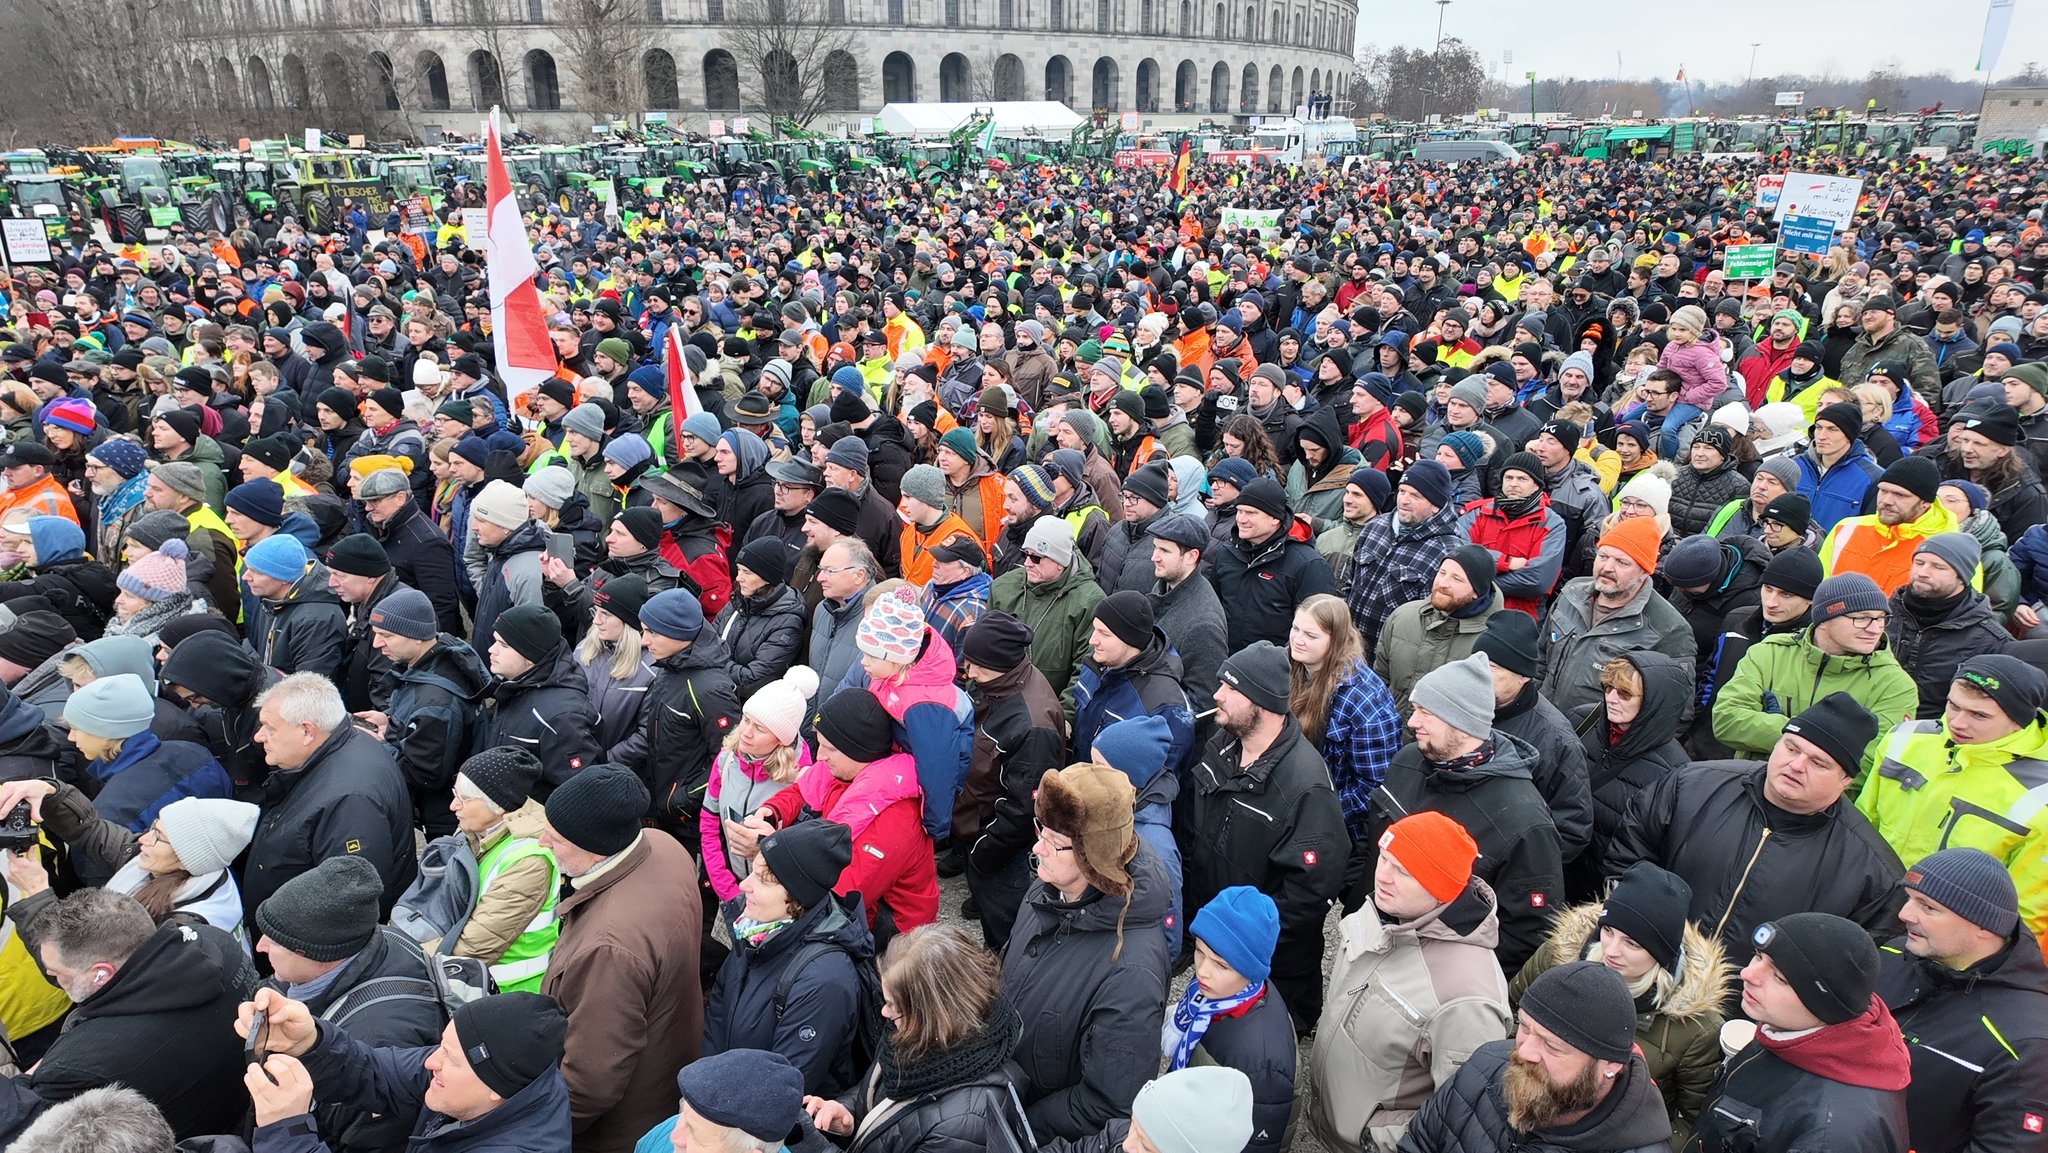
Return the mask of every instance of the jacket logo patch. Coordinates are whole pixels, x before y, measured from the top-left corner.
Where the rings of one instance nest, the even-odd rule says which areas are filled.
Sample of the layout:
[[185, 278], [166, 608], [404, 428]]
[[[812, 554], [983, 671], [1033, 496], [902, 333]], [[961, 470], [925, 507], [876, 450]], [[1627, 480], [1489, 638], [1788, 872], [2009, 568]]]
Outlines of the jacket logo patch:
[[1318, 855], [1316, 851], [1312, 850], [1306, 850], [1302, 853], [1306, 866], [1313, 867], [1318, 863]]
[[2044, 1132], [2044, 1118], [2041, 1114], [2028, 1113], [2023, 1116], [2022, 1127], [2026, 1132], [2038, 1134]]
[[716, 719], [716, 727], [721, 730], [727, 728], [729, 724], [729, 718], [721, 716]]
[[1262, 580], [1270, 581], [1274, 579], [1274, 575], [1270, 572], [1261, 572], [1259, 575]]
[[1546, 899], [1545, 894], [1539, 892], [1530, 894], [1530, 903], [1532, 907], [1541, 908], [1546, 906]]
[[581, 757], [572, 757], [570, 763], [571, 769], [579, 769], [584, 766]]
[[350, 839], [345, 844], [345, 851], [351, 854], [355, 854], [361, 851], [361, 842], [357, 839]]
[[885, 855], [883, 851], [873, 844], [863, 845], [865, 851], [877, 859], [884, 859]]

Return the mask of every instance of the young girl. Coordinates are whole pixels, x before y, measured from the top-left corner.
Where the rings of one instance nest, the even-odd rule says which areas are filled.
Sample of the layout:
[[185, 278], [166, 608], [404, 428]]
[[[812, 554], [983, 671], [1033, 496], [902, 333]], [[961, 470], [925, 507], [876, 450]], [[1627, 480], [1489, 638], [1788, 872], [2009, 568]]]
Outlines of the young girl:
[[724, 822], [743, 823], [772, 796], [791, 784], [812, 759], [809, 748], [798, 736], [809, 698], [818, 691], [817, 674], [806, 665], [797, 665], [781, 679], [762, 687], [743, 705], [740, 724], [729, 734], [712, 766], [700, 818], [701, 855], [708, 880], [722, 905], [741, 896], [740, 881], [752, 868], [752, 858], [733, 851], [727, 844]]

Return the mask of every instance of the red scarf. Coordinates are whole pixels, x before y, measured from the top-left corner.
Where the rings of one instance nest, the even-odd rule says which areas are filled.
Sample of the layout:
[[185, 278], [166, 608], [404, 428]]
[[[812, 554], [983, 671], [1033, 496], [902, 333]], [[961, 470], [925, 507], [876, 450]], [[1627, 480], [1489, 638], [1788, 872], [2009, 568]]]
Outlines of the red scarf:
[[1760, 1029], [1756, 1038], [1759, 1044], [1793, 1066], [1822, 1077], [1854, 1086], [1893, 1091], [1905, 1089], [1911, 1078], [1911, 1060], [1899, 1028], [1885, 1004], [1873, 994], [1867, 1012], [1847, 1022], [1825, 1026], [1795, 1038], [1777, 1039]]

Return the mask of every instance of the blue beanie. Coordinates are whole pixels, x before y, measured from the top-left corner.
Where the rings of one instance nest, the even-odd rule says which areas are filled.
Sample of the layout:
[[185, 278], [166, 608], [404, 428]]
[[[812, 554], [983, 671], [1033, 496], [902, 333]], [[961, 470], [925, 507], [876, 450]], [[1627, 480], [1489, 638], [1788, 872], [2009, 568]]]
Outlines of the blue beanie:
[[646, 600], [639, 613], [642, 631], [655, 633], [668, 638], [684, 641], [694, 641], [702, 630], [705, 620], [701, 605], [695, 595], [683, 589], [668, 589]]
[[1208, 478], [1212, 484], [1219, 481], [1233, 485], [1241, 490], [1259, 475], [1256, 470], [1249, 462], [1239, 457], [1224, 457], [1209, 469]]
[[664, 398], [667, 392], [666, 387], [665, 371], [661, 366], [647, 365], [635, 369], [628, 374], [627, 381], [630, 386], [636, 387], [650, 396], [659, 399]]
[[835, 370], [830, 379], [832, 388], [849, 390], [865, 394], [866, 389], [866, 381], [858, 368], [848, 365]]
[[1989, 497], [1988, 491], [1982, 486], [1967, 480], [1952, 479], [1942, 481], [1939, 487], [1954, 487], [1964, 495], [1972, 512], [1984, 511], [1988, 507]]
[[483, 439], [472, 434], [460, 438], [451, 451], [453, 455], [459, 457], [479, 469], [484, 469], [488, 459], [489, 447]]
[[253, 545], [244, 555], [244, 567], [279, 581], [294, 582], [307, 572], [310, 556], [302, 543], [290, 533], [276, 533]]
[[226, 494], [225, 507], [237, 512], [260, 525], [274, 529], [280, 526], [283, 518], [283, 496], [281, 486], [273, 479], [256, 479], [237, 485]]
[[527, 443], [517, 434], [509, 430], [501, 429], [485, 439], [485, 447], [489, 452], [504, 451], [520, 454], [524, 452]]
[[43, 515], [30, 517], [27, 521], [28, 534], [36, 555], [38, 567], [56, 562], [79, 559], [86, 545], [84, 533], [78, 525], [62, 517]]
[[717, 418], [705, 412], [699, 412], [682, 421], [680, 425], [681, 431], [686, 432], [708, 445], [717, 443], [722, 431]]
[[1190, 927], [1192, 935], [1205, 944], [1225, 962], [1252, 982], [1261, 982], [1267, 979], [1280, 928], [1277, 906], [1271, 897], [1250, 886], [1232, 886], [1221, 891], [1197, 913]]
[[603, 455], [605, 459], [619, 465], [622, 469], [629, 470], [652, 459], [652, 450], [643, 438], [637, 435], [618, 436], [604, 446]]
[[1157, 715], [1141, 715], [1113, 723], [1102, 728], [1093, 738], [1092, 745], [1109, 765], [1129, 777], [1134, 786], [1141, 787], [1150, 782], [1164, 766], [1172, 737], [1167, 721]]

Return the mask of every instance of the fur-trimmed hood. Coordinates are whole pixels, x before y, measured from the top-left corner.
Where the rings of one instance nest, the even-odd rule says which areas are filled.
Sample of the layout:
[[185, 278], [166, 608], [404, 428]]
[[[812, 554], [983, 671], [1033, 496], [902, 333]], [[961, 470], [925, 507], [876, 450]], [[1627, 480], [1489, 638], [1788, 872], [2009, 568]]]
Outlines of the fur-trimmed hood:
[[[1683, 935], [1680, 975], [1658, 1000], [1654, 1012], [1680, 1022], [1720, 1013], [1737, 971], [1728, 960], [1721, 944], [1688, 921]], [[1596, 901], [1569, 907], [1558, 916], [1551, 936], [1542, 948], [1545, 968], [1587, 958], [1588, 949], [1597, 944], [1598, 928], [1603, 902]]]

